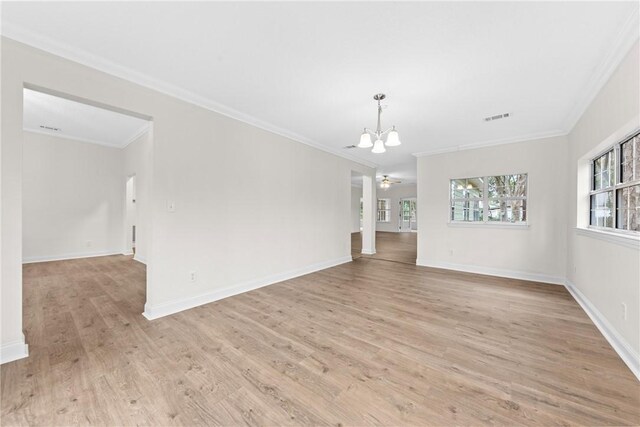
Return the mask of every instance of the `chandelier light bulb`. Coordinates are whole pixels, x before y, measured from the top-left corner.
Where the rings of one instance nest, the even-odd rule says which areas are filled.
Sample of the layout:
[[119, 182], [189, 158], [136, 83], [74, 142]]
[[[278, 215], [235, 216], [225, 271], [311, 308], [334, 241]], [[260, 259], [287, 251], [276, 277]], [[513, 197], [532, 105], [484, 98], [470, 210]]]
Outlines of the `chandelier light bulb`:
[[386, 146], [391, 147], [397, 146], [401, 145], [398, 132], [394, 129], [396, 128], [394, 126], [393, 128], [389, 133], [386, 140]]
[[384, 153], [386, 150], [383, 142], [381, 139], [377, 139], [374, 144], [373, 146], [372, 153], [379, 154]]
[[371, 136], [366, 131], [364, 132], [363, 132], [360, 138], [360, 141], [358, 145], [359, 148], [368, 148], [373, 147], [373, 144], [371, 140]]

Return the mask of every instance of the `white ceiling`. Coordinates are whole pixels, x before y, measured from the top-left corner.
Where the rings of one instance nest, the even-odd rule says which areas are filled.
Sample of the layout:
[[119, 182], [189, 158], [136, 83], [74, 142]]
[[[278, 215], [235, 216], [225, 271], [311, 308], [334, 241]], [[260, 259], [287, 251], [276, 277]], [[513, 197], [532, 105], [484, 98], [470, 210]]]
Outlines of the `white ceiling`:
[[[511, 141], [567, 133], [602, 83], [638, 36], [637, 2], [298, 2], [155, 2], [68, 2], [2, 2], [2, 31], [5, 35], [163, 91], [310, 144], [380, 165], [380, 171], [406, 181], [415, 179], [415, 153], [448, 150], [463, 146]], [[403, 143], [379, 156], [362, 149], [344, 150], [345, 145], [356, 144], [363, 127], [375, 128], [376, 110], [372, 95], [384, 91], [388, 96], [382, 120], [384, 127], [396, 124]], [[512, 115], [509, 119], [485, 123], [483, 117], [508, 112]]]
[[101, 108], [55, 96], [30, 89], [24, 89], [23, 114], [23, 126], [24, 130], [58, 136], [81, 141], [120, 148], [124, 147], [148, 130], [149, 122], [142, 119]]

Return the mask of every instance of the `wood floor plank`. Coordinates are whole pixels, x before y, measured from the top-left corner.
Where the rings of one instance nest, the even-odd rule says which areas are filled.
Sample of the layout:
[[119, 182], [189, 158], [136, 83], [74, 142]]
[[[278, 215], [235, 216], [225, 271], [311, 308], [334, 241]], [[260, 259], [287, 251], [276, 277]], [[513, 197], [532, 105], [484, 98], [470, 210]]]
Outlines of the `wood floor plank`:
[[379, 257], [358, 257], [354, 262], [324, 270], [153, 321], [144, 319], [145, 267], [126, 256], [114, 256], [24, 265], [24, 323], [31, 357], [0, 366], [1, 425], [29, 425], [385, 425], [640, 425], [640, 384], [564, 287], [414, 266], [410, 234], [385, 233], [379, 239]]

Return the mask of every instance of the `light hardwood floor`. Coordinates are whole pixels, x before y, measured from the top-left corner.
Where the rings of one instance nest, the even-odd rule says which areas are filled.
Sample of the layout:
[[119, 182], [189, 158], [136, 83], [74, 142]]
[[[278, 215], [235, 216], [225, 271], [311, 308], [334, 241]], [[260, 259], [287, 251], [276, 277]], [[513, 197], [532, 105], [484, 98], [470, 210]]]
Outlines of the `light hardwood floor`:
[[351, 238], [352, 258], [358, 258], [362, 257], [406, 263], [415, 265], [417, 256], [417, 233], [407, 233], [381, 232], [379, 230], [376, 234], [376, 254], [372, 255], [364, 255], [361, 253], [362, 245], [362, 233], [352, 233]]
[[640, 385], [577, 304], [562, 287], [425, 268], [366, 258], [153, 321], [143, 318], [145, 267], [126, 256], [96, 258], [25, 265], [24, 270], [24, 317], [31, 357], [1, 366], [1, 425], [363, 425], [638, 425], [640, 421]]

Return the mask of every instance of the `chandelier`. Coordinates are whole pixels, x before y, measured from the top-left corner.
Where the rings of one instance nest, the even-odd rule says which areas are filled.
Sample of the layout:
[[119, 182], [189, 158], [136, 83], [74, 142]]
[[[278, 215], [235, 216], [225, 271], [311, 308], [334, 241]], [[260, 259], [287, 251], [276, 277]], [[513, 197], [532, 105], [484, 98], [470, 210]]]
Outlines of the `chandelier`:
[[[359, 148], [372, 148], [371, 152], [377, 154], [386, 152], [386, 147], [398, 146], [401, 144], [398, 133], [395, 129], [395, 126], [383, 131], [381, 129], [381, 120], [380, 120], [382, 111], [381, 100], [387, 98], [385, 94], [381, 93], [374, 95], [373, 99], [377, 101], [378, 107], [377, 127], [375, 132], [365, 128], [360, 138], [360, 143], [356, 146]], [[387, 135], [386, 139], [383, 143], [382, 136]], [[372, 136], [375, 136], [375, 142], [372, 142]]]

